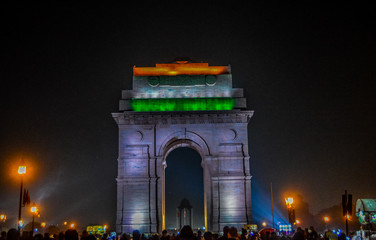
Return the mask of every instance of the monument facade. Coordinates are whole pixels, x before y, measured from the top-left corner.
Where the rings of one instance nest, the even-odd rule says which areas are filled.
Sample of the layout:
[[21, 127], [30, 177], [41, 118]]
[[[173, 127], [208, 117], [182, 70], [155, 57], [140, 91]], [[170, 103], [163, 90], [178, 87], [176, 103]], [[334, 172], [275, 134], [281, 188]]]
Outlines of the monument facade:
[[193, 229], [193, 208], [192, 206], [186, 198], [184, 198], [179, 205], [176, 210], [176, 225], [177, 229], [181, 229], [182, 228], [186, 225], [191, 226]]
[[181, 147], [191, 147], [201, 155], [204, 178], [204, 219], [206, 230], [220, 232], [224, 226], [234, 226], [240, 228], [252, 222], [251, 197], [251, 179], [249, 163], [247, 126], [254, 112], [247, 110], [242, 88], [232, 88], [232, 78], [230, 66], [211, 66], [207, 63], [192, 63], [188, 61], [177, 61], [169, 64], [158, 64], [154, 67], [133, 67], [133, 90], [123, 90], [120, 102], [120, 111], [112, 114], [119, 128], [118, 175], [117, 180], [117, 233], [131, 232], [136, 229], [142, 232], [161, 232], [165, 227], [165, 179], [166, 157], [173, 149]]

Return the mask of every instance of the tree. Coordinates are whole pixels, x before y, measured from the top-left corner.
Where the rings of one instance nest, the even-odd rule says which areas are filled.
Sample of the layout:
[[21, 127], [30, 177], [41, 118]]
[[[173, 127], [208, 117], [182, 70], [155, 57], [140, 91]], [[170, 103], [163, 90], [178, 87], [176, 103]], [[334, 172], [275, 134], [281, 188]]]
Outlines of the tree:
[[310, 226], [315, 226], [315, 222], [314, 217], [310, 212], [309, 210], [309, 206], [307, 202], [305, 202], [303, 196], [299, 194], [296, 194], [294, 197], [295, 217], [297, 219], [301, 221], [302, 222], [302, 226], [301, 227], [307, 228]]
[[[23, 228], [23, 231], [32, 231], [32, 222], [27, 223]], [[41, 224], [38, 222], [34, 222], [34, 228], [37, 228], [38, 230], [41, 229]]]
[[[325, 228], [332, 229], [345, 229], [345, 217], [343, 217], [342, 204], [340, 203], [338, 204], [333, 206], [322, 210], [317, 214], [315, 216], [315, 220], [317, 228], [320, 232], [325, 230]], [[352, 215], [349, 220], [349, 231], [355, 231], [360, 229], [360, 224], [354, 212], [353, 211]], [[330, 221], [326, 224], [323, 219], [325, 216], [329, 217]], [[354, 203], [352, 209], [356, 209]]]
[[61, 231], [58, 227], [54, 225], [51, 225], [47, 227], [45, 231], [46, 232], [50, 234], [59, 234]]

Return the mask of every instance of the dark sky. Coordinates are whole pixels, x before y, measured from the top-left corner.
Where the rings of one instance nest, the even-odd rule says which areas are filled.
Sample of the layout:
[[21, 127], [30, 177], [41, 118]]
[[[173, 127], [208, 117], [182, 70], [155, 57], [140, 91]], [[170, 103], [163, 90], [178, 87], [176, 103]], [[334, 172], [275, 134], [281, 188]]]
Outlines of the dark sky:
[[88, 5], [62, 2], [25, 4], [17, 2], [1, 6], [1, 30], [0, 107], [1, 111], [0, 134], [0, 211], [15, 219], [17, 211], [19, 181], [12, 171], [22, 155], [32, 167], [24, 182], [34, 201], [42, 206], [42, 216], [48, 223], [60, 223], [65, 220], [74, 221], [80, 224], [101, 223], [115, 224], [117, 159], [117, 127], [110, 112], [117, 112], [121, 89], [131, 89], [132, 66], [152, 66], [156, 63], [168, 62], [178, 56], [188, 56], [197, 61], [207, 62], [211, 65], [232, 65], [233, 87], [244, 88], [249, 109], [255, 110], [255, 115], [249, 125], [249, 145], [251, 162], [254, 220], [259, 220], [264, 211], [268, 211], [269, 185], [273, 181], [274, 199], [280, 204], [287, 193], [301, 194], [313, 213], [339, 203], [346, 188], [355, 198], [376, 198], [376, 126], [375, 100], [376, 46], [376, 30], [373, 7], [354, 2], [350, 5], [321, 3], [306, 1], [289, 5], [284, 3], [242, 4], [213, 2], [209, 3], [187, 2], [180, 4], [158, 1], [153, 4], [147, 3], [116, 5]]

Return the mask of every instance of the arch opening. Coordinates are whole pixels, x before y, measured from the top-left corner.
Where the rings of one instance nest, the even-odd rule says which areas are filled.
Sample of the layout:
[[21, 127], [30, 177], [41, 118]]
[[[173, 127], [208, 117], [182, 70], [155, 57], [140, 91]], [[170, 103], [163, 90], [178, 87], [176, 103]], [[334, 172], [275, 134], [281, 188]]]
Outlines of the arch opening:
[[[205, 226], [204, 218], [205, 214], [204, 199], [205, 201], [204, 184], [204, 170], [202, 166], [202, 157], [198, 151], [193, 148], [188, 146], [181, 145], [168, 152], [165, 158], [164, 182], [165, 182], [164, 192], [165, 206], [165, 229], [172, 229], [181, 227], [185, 225], [191, 225], [192, 228], [196, 229]], [[179, 211], [178, 207], [181, 203], [186, 198], [192, 207], [192, 209], [188, 211]]]

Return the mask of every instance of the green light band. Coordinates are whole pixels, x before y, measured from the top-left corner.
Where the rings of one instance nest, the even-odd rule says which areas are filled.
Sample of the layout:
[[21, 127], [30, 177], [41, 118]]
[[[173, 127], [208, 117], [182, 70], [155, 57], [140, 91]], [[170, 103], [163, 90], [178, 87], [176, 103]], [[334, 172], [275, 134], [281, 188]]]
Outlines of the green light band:
[[133, 110], [137, 112], [144, 111], [197, 111], [220, 110], [232, 110], [234, 106], [234, 99], [230, 98], [166, 98], [162, 99], [132, 99], [132, 106]]

